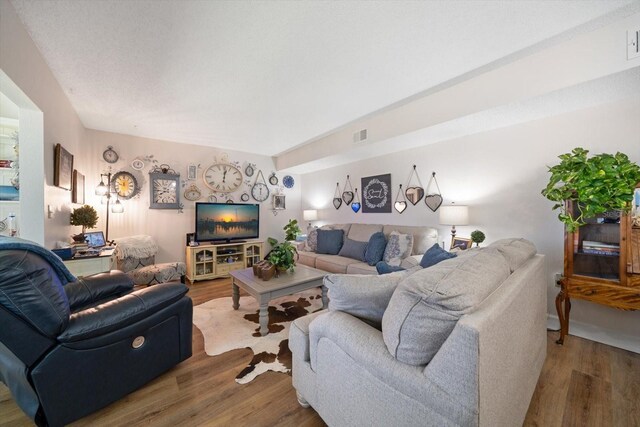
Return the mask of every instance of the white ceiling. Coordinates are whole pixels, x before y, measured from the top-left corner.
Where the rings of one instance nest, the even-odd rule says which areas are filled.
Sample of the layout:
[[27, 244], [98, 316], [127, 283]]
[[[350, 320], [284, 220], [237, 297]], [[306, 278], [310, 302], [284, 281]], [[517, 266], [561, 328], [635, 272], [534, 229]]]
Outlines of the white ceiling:
[[254, 1], [142, 1], [11, 0], [15, 8], [87, 128], [182, 142], [274, 155], [308, 141], [356, 119], [504, 57], [541, 42], [628, 5], [633, 0], [579, 1], [432, 1], [428, 2], [346, 1], [284, 2]]

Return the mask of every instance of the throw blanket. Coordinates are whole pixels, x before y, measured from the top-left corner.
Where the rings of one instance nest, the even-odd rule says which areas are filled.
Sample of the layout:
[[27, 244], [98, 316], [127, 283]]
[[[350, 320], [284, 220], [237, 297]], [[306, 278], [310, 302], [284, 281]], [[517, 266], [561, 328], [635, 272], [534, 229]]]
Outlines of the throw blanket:
[[49, 250], [31, 241], [15, 237], [0, 236], [0, 250], [22, 250], [34, 253], [40, 256], [48, 262], [52, 267], [61, 281], [62, 285], [78, 280], [68, 269], [57, 255]]
[[155, 256], [158, 250], [158, 246], [152, 237], [147, 235], [138, 235], [115, 239], [116, 244], [116, 255], [118, 259], [124, 259], [128, 257], [136, 258], [140, 259]]

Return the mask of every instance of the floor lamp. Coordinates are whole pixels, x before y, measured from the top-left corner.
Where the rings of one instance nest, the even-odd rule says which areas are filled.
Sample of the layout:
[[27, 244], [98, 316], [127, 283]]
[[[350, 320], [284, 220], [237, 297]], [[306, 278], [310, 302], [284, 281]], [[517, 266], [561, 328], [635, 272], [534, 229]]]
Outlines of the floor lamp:
[[[109, 223], [110, 201], [112, 197], [112, 193], [115, 194], [116, 201], [111, 206], [111, 213], [124, 213], [124, 206], [120, 201], [118, 196], [116, 192], [110, 189], [111, 179], [111, 174], [109, 171], [108, 173], [100, 175], [100, 183], [95, 190], [95, 194], [103, 197], [103, 204], [106, 200], [106, 223], [105, 240], [109, 243]], [[107, 184], [105, 185], [104, 181], [105, 177]]]

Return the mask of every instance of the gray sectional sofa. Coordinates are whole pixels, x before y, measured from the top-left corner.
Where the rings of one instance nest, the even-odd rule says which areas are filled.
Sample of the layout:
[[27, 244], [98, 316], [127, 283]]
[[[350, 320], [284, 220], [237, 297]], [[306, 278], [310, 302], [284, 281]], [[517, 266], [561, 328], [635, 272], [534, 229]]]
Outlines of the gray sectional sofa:
[[[329, 309], [297, 319], [290, 329], [289, 344], [293, 354], [293, 384], [303, 405], [310, 404], [329, 426], [513, 426], [522, 425], [546, 355], [546, 278], [543, 255], [538, 255], [531, 243], [522, 239], [507, 239], [483, 248], [475, 248], [428, 268], [384, 276], [330, 275], [325, 279], [331, 299], [332, 287], [341, 286], [340, 293], [333, 294], [342, 300], [338, 307], [329, 305]], [[376, 314], [377, 306], [367, 312], [362, 288], [368, 284], [375, 296], [370, 303], [379, 305], [381, 296], [390, 288], [388, 306]], [[349, 286], [353, 287], [355, 309], [351, 310], [343, 298]]]
[[[348, 224], [326, 225], [320, 229], [343, 229], [345, 237], [360, 242], [368, 242], [373, 233], [382, 232], [388, 237], [393, 230], [405, 234], [412, 234], [414, 239], [412, 254], [403, 261], [401, 266], [407, 269], [418, 264], [423, 255], [433, 244], [438, 243], [438, 231], [434, 228], [419, 226], [410, 226], [367, 224]], [[364, 262], [338, 255], [319, 254], [308, 250], [302, 242], [298, 247], [299, 258], [297, 262], [311, 267], [333, 273], [360, 274], [377, 274], [375, 266], [371, 266]]]

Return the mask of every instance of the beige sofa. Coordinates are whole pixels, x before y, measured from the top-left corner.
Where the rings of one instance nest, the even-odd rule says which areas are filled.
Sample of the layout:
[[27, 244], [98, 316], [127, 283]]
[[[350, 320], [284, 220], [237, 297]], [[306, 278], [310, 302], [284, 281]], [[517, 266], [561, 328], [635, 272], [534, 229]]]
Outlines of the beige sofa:
[[[348, 224], [324, 225], [321, 229], [343, 229], [345, 238], [361, 242], [368, 242], [372, 234], [382, 231], [387, 237], [393, 231], [413, 235], [414, 241], [412, 253], [410, 257], [404, 259], [401, 266], [405, 268], [409, 268], [419, 264], [423, 254], [434, 244], [439, 242], [437, 229], [423, 226], [407, 226], [352, 223]], [[329, 272], [335, 273], [358, 274], [377, 274], [375, 266], [371, 266], [364, 262], [338, 255], [332, 255], [320, 254], [306, 250], [306, 245], [302, 241], [298, 246], [298, 252], [299, 256], [298, 263]]]

